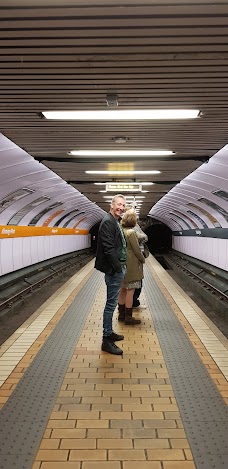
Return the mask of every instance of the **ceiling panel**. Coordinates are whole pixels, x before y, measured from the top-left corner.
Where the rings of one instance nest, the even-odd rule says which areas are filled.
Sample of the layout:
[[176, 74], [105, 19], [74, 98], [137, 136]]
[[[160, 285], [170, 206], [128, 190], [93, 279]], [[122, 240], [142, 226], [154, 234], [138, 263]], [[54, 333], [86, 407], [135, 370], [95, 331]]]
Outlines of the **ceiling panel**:
[[[152, 181], [154, 185], [148, 186], [140, 216], [145, 217], [153, 206], [165, 194], [227, 143], [228, 107], [228, 0], [216, 2], [209, 0], [111, 0], [0, 0], [0, 132], [71, 184], [88, 198], [102, 207], [107, 206], [100, 191], [103, 187], [92, 184], [101, 181], [112, 181], [115, 177], [97, 176], [84, 173], [89, 169], [109, 169], [110, 165], [138, 170], [160, 169], [161, 174], [154, 176], [134, 176], [135, 181]], [[107, 109], [106, 94], [117, 94], [119, 108], [127, 109], [170, 108], [199, 108], [202, 116], [195, 120], [97, 122], [51, 121], [40, 117], [43, 110], [68, 110]], [[114, 161], [109, 158], [83, 159], [68, 156], [68, 152], [74, 149], [117, 149], [121, 150], [138, 149], [166, 149], [176, 152], [170, 157], [128, 159], [121, 157]], [[115, 137], [126, 137], [126, 143], [121, 145], [115, 143]]]

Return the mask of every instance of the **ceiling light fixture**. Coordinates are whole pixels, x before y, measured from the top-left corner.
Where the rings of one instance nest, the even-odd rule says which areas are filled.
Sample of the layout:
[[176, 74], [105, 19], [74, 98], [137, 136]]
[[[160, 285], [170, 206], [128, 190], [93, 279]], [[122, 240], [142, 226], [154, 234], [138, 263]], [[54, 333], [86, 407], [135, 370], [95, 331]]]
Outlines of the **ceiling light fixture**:
[[[149, 186], [155, 184], [152, 182], [140, 182], [138, 183], [134, 181], [133, 182], [129, 181], [126, 182], [129, 183], [133, 185], [138, 184], [139, 184], [143, 186], [147, 186], [145, 185]], [[108, 183], [106, 182], [95, 182], [94, 185], [105, 185]], [[122, 183], [124, 182], [116, 181], [115, 182], [116, 184], [121, 183]]]
[[140, 182], [141, 185], [145, 185], [149, 186], [155, 184], [152, 182]]
[[70, 111], [42, 111], [43, 116], [48, 119], [75, 120], [153, 120], [157, 119], [158, 120], [163, 119], [167, 120], [172, 119], [185, 119], [198, 118], [200, 111], [195, 109], [108, 109], [106, 110], [92, 110], [84, 111], [86, 110]]
[[129, 137], [119, 136], [115, 136], [117, 137], [113, 137], [112, 139], [115, 143], [119, 144], [123, 144], [127, 142], [128, 138]]
[[111, 170], [103, 171], [90, 170], [84, 172], [88, 174], [92, 174], [115, 175], [125, 175], [140, 174], [144, 175], [145, 174], [160, 174], [161, 172], [162, 171], [152, 170], [147, 171], [121, 170]]
[[[141, 199], [146, 197], [144, 196], [139, 195], [141, 196], [132, 196], [128, 195], [124, 197], [129, 200], [130, 199], [134, 200], [135, 199]], [[112, 198], [110, 195], [108, 196], [103, 196], [103, 198], [107, 198], [111, 200]]]
[[167, 156], [176, 154], [172, 151], [168, 150], [99, 150], [73, 150], [68, 152], [68, 154], [73, 156], [90, 157], [135, 157], [142, 156], [146, 157], [155, 156]]

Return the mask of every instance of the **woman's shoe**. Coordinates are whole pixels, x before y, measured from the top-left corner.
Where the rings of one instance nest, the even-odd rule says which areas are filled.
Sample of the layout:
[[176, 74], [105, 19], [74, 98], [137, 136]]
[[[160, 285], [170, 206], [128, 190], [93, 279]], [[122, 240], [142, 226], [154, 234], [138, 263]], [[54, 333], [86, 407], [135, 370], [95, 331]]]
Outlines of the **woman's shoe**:
[[132, 316], [132, 312], [133, 308], [125, 308], [125, 317], [124, 324], [127, 325], [137, 325], [141, 323], [141, 320], [136, 319], [133, 317]]
[[118, 317], [118, 321], [123, 322], [124, 322], [125, 318], [125, 304], [118, 304], [118, 309], [119, 313]]

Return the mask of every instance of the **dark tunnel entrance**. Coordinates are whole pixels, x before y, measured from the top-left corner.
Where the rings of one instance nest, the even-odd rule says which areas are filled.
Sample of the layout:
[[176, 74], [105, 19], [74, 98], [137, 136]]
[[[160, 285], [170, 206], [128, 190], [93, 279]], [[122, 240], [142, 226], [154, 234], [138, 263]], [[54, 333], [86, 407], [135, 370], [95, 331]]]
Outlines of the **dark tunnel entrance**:
[[151, 253], [152, 254], [156, 256], [157, 255], [165, 254], [166, 253], [171, 249], [172, 245], [172, 232], [169, 227], [161, 223], [151, 225], [145, 229], [145, 233], [147, 234], [148, 238], [148, 242], [147, 244]]
[[[161, 223], [157, 223], [152, 225], [151, 225], [144, 230], [148, 237], [148, 241], [147, 244], [151, 254], [155, 255], [161, 255], [167, 253], [171, 249], [172, 245], [172, 231], [165, 225]], [[90, 232], [91, 236], [91, 247], [94, 252], [96, 252], [97, 244], [97, 239], [100, 222], [91, 228]]]
[[97, 245], [97, 240], [98, 232], [100, 224], [100, 222], [97, 223], [97, 224], [93, 226], [90, 230], [91, 238], [91, 247], [94, 253], [96, 253]]

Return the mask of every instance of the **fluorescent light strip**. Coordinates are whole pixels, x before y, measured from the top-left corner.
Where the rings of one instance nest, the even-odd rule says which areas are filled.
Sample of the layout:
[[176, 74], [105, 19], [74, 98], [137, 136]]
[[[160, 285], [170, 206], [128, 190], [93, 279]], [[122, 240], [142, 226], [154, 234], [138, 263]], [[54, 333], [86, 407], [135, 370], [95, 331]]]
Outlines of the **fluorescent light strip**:
[[74, 150], [76, 151], [72, 151], [68, 152], [68, 154], [76, 156], [82, 156], [86, 157], [90, 156], [97, 157], [111, 157], [120, 156], [125, 157], [129, 156], [133, 157], [140, 156], [167, 156], [176, 154], [173, 151], [167, 150], [122, 150], [124, 151], [118, 150], [100, 150], [102, 151], [96, 150]]
[[90, 174], [101, 174], [106, 175], [111, 174], [111, 175], [115, 174], [122, 175], [141, 174], [159, 174], [162, 172], [153, 170], [149, 171], [143, 171], [125, 170], [122, 171], [120, 170], [99, 171], [93, 170], [90, 171], [85, 171], [85, 173]]
[[106, 109], [108, 110], [70, 111], [43, 111], [42, 114], [48, 119], [75, 120], [148, 120], [163, 119], [167, 120], [172, 119], [190, 119], [195, 118], [199, 116], [199, 110], [191, 109]]
[[[138, 199], [145, 198], [145, 196], [137, 195], [139, 196], [129, 195], [125, 195], [127, 196], [123, 196], [128, 200], [133, 200]], [[112, 196], [108, 195], [109, 196], [102, 196], [105, 198], [112, 199]]]
[[[129, 181], [127, 183], [134, 185], [138, 184], [143, 185], [152, 185], [155, 183], [151, 182], [136, 182], [138, 183]], [[94, 185], [106, 185], [106, 182], [95, 182]], [[115, 180], [115, 184], [123, 184], [124, 182], [117, 181], [117, 183]]]

